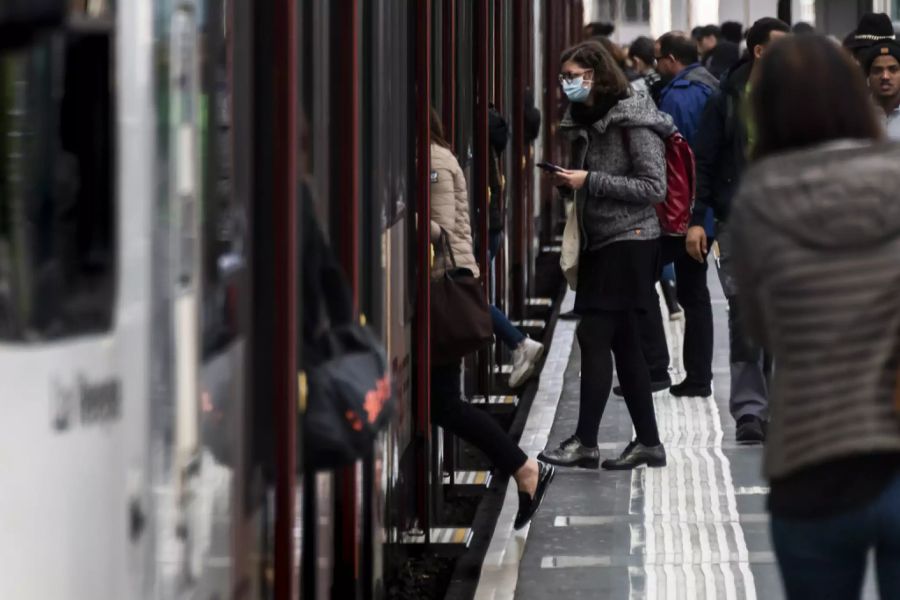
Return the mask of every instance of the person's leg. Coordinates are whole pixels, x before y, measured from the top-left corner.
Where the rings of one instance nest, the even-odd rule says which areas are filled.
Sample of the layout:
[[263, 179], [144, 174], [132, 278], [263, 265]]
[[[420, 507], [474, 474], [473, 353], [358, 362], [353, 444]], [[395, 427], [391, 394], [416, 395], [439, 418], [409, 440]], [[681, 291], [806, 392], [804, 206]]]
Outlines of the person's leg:
[[489, 256], [491, 261], [493, 261], [497, 255], [501, 244], [503, 235], [502, 231], [489, 231]]
[[461, 400], [461, 362], [450, 365], [441, 365], [432, 367], [431, 404], [431, 416], [433, 422], [482, 451], [497, 468], [507, 475], [514, 475], [527, 462], [527, 456], [510, 438], [493, 417]]
[[677, 290], [678, 301], [685, 313], [685, 330], [682, 355], [686, 373], [685, 382], [693, 387], [708, 388], [712, 381], [713, 335], [713, 317], [710, 295], [707, 282], [707, 262], [700, 263], [689, 256], [682, 245], [681, 251], [674, 263], [678, 283]]
[[582, 317], [577, 330], [577, 335], [580, 348], [582, 365], [581, 374], [581, 389], [578, 422], [576, 433], [579, 441], [585, 446], [592, 448], [596, 446], [599, 425], [611, 390], [613, 372], [611, 352], [612, 341], [617, 313], [593, 313]]
[[720, 252], [719, 263], [719, 278], [728, 301], [729, 309], [728, 323], [729, 327], [731, 380], [730, 411], [735, 421], [750, 417], [764, 422], [768, 420], [768, 388], [763, 362], [764, 358], [762, 350], [748, 339], [744, 332], [739, 308], [736, 298], [738, 292], [733, 270], [730, 230], [727, 225], [719, 223], [717, 227], [718, 233], [717, 242]]
[[876, 554], [876, 568], [879, 591], [882, 600], [900, 600], [900, 509], [900, 475], [896, 475], [892, 482], [881, 496], [876, 506], [877, 531]]
[[732, 415], [736, 422], [744, 417], [754, 417], [764, 422], [768, 421], [768, 386], [762, 349], [748, 339], [744, 332], [739, 305], [735, 298], [729, 296], [729, 320], [731, 387], [729, 406]]
[[825, 519], [781, 519], [772, 517], [771, 530], [774, 549], [784, 585], [787, 600], [846, 600], [859, 598], [862, 590], [868, 553], [872, 539], [871, 526], [867, 521], [868, 509]]
[[494, 334], [511, 350], [515, 350], [527, 337], [511, 323], [506, 315], [498, 308], [492, 305], [490, 309], [492, 319]]
[[674, 264], [670, 262], [666, 264], [663, 268], [659, 283], [661, 287], [664, 300], [666, 304], [670, 320], [680, 314], [683, 314], [682, 308], [679, 304], [677, 296], [676, 274]]
[[[515, 350], [526, 337], [525, 335], [512, 324], [505, 313], [499, 309], [496, 305], [492, 305], [490, 308], [494, 333], [500, 341], [504, 343], [510, 350]], [[493, 271], [493, 262], [499, 250], [503, 235], [501, 231], [491, 231], [489, 234], [489, 254], [491, 261], [491, 267]]]
[[650, 375], [642, 354], [639, 339], [637, 316], [632, 310], [616, 314], [616, 326], [612, 341], [612, 348], [615, 358], [617, 373], [624, 393], [625, 401], [634, 425], [638, 442], [649, 447], [659, 446], [660, 442], [650, 386]]
[[640, 346], [644, 360], [650, 374], [651, 382], [670, 382], [670, 377], [668, 371], [670, 359], [661, 310], [658, 302], [654, 302], [648, 311], [639, 316], [639, 334]]

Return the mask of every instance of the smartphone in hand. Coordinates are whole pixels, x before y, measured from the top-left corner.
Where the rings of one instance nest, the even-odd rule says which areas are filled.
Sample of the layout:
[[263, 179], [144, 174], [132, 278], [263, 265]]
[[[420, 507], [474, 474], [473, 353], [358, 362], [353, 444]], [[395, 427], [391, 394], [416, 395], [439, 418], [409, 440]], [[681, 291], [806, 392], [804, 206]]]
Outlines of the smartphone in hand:
[[536, 164], [537, 167], [552, 173], [561, 172], [565, 169], [557, 165], [547, 162], [541, 162]]

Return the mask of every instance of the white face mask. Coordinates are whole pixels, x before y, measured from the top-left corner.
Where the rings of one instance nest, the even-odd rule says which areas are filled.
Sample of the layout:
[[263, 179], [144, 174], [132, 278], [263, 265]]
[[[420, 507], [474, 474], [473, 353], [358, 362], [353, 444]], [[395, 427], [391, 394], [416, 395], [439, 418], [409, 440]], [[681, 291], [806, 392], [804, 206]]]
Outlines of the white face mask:
[[583, 76], [582, 76], [572, 80], [564, 80], [562, 83], [562, 87], [564, 92], [571, 102], [575, 102], [580, 103], [586, 101], [591, 92], [591, 86], [585, 86], [585, 81]]

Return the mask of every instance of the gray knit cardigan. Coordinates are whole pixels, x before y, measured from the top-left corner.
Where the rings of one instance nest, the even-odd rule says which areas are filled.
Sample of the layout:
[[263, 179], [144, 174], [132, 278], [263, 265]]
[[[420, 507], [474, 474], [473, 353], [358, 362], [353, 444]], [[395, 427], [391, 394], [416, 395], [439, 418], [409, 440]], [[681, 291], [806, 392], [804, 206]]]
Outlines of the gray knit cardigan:
[[774, 354], [775, 368], [765, 466], [768, 477], [779, 478], [806, 467], [857, 454], [900, 451], [900, 418], [893, 405], [900, 337], [900, 145], [886, 146], [847, 141], [776, 156], [764, 160], [747, 171], [733, 208], [731, 223], [737, 281], [748, 332]]

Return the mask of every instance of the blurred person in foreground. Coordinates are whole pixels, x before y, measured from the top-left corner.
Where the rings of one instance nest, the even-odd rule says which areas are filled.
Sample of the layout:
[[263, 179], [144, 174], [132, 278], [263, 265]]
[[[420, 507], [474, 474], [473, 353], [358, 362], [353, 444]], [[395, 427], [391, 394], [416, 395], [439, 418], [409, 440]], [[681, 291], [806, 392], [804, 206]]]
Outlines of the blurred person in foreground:
[[888, 137], [895, 141], [900, 141], [900, 44], [892, 40], [878, 42], [866, 50], [861, 57], [861, 66], [868, 79], [869, 88], [875, 101], [882, 111], [885, 121]]
[[719, 277], [729, 305], [730, 368], [731, 380], [729, 407], [736, 424], [736, 438], [739, 443], [759, 443], [765, 441], [768, 416], [768, 374], [771, 363], [760, 347], [746, 338], [741, 329], [741, 314], [736, 302], [737, 289], [732, 270], [731, 238], [728, 223], [731, 203], [758, 134], [758, 130], [747, 100], [751, 86], [751, 75], [771, 42], [788, 34], [790, 27], [782, 21], [770, 17], [757, 20], [747, 34], [748, 55], [724, 77], [720, 87], [709, 100], [693, 144], [697, 162], [697, 194], [692, 212], [692, 221], [686, 237], [687, 253], [698, 261], [705, 261], [708, 250], [708, 235], [704, 226], [708, 207], [713, 209], [719, 253]]
[[774, 354], [777, 364], [774, 375], [771, 425], [765, 455], [765, 472], [772, 485], [769, 499], [772, 539], [788, 600], [860, 599], [868, 556], [873, 550], [881, 599], [900, 599], [900, 409], [895, 398], [900, 351], [900, 205], [896, 197], [900, 184], [900, 147], [881, 144], [884, 134], [856, 65], [830, 39], [807, 34], [779, 41], [767, 52], [753, 78], [752, 105], [758, 133], [754, 156], [759, 159], [747, 172], [734, 203], [731, 225], [743, 323], [748, 333]]

